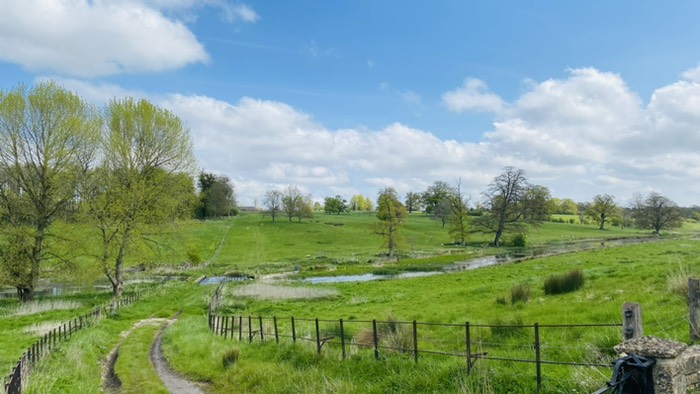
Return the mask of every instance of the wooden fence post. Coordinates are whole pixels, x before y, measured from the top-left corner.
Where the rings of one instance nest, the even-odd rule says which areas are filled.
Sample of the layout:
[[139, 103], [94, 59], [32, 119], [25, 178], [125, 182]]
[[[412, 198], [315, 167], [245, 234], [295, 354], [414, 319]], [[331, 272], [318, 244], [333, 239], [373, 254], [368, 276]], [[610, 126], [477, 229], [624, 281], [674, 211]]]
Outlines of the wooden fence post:
[[466, 343], [467, 363], [467, 371], [469, 375], [471, 372], [472, 367], [471, 348], [471, 336], [470, 323], [466, 321], [465, 326], [465, 339]]
[[320, 332], [319, 325], [319, 321], [317, 317], [315, 320], [316, 344], [317, 344], [317, 353], [320, 354], [321, 352]]
[[690, 328], [690, 337], [691, 341], [696, 341], [700, 340], [700, 279], [694, 278], [688, 278], [688, 296], [689, 306]]
[[342, 317], [339, 321], [340, 327], [341, 344], [342, 358], [344, 361], [346, 358], [345, 340], [344, 325]]
[[296, 333], [295, 320], [293, 316], [291, 318], [291, 323], [292, 335], [293, 343], [296, 343]]
[[623, 304], [623, 340], [625, 341], [639, 338], [643, 336], [642, 317], [641, 304], [628, 302]]
[[262, 316], [259, 316], [259, 325], [260, 335], [261, 343], [264, 339], [263, 324], [263, 320]]
[[376, 319], [373, 319], [372, 324], [373, 322], [373, 337], [374, 349], [375, 359], [377, 360], [379, 359], [378, 338], [377, 323]]
[[413, 333], [413, 343], [414, 363], [418, 363], [419, 354], [418, 351], [418, 337], [417, 326], [417, 322], [415, 319], [412, 323]]
[[541, 352], [539, 328], [539, 324], [535, 322], [534, 326], [535, 338], [536, 366], [537, 388], [538, 392], [541, 392], [542, 384], [541, 361]]
[[276, 316], [273, 316], [273, 322], [274, 330], [275, 340], [278, 345], [279, 342], [279, 338], [278, 331], [277, 320]]
[[242, 340], [243, 321], [243, 317], [241, 314], [239, 317], [239, 337], [238, 339], [240, 343]]

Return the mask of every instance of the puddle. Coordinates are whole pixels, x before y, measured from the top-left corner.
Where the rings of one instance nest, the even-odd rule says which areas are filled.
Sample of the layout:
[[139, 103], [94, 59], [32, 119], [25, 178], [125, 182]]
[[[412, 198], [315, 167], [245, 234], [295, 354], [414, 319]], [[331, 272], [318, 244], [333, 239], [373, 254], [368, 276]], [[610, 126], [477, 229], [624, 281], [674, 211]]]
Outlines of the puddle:
[[378, 280], [396, 279], [431, 276], [444, 273], [437, 271], [426, 271], [424, 272], [407, 272], [394, 275], [378, 275], [369, 273], [360, 275], [351, 275], [331, 276], [307, 278], [302, 281], [313, 284], [324, 283], [333, 283], [356, 282], [364, 282]]
[[253, 278], [246, 276], [215, 276], [211, 277], [207, 277], [199, 281], [199, 285], [208, 285], [219, 284], [223, 282], [242, 281], [250, 280]]

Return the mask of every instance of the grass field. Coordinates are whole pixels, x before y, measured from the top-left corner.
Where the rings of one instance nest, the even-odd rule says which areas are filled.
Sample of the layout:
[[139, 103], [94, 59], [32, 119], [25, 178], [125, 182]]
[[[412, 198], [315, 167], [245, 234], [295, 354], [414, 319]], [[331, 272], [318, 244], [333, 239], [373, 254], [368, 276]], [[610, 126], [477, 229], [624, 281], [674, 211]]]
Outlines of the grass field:
[[[370, 231], [376, 217], [365, 214], [335, 215], [318, 214], [314, 219], [300, 223], [281, 220], [275, 222], [254, 213], [229, 219], [182, 223], [175, 227], [148, 235], [150, 241], [127, 260], [130, 267], [144, 264], [146, 271], [129, 274], [134, 279], [167, 272], [190, 277], [190, 281], [144, 286], [154, 294], [88, 330], [78, 333], [32, 376], [31, 392], [99, 392], [100, 380], [99, 363], [119, 341], [120, 334], [144, 319], [169, 318], [182, 309], [182, 318], [165, 332], [163, 348], [174, 368], [195, 380], [208, 382], [212, 392], [229, 392], [234, 388], [252, 392], [298, 392], [304, 388], [330, 392], [443, 391], [466, 392], [491, 392], [518, 386], [518, 381], [493, 378], [499, 365], [481, 363], [475, 376], [466, 377], [463, 362], [433, 358], [416, 367], [409, 359], [391, 357], [379, 363], [361, 354], [344, 364], [329, 356], [318, 357], [312, 349], [289, 345], [233, 344], [209, 333], [206, 324], [206, 305], [213, 288], [192, 284], [195, 277], [240, 272], [257, 276], [294, 270], [297, 278], [320, 275], [428, 270], [476, 257], [502, 253], [508, 248], [491, 248], [489, 235], [473, 234], [465, 247], [454, 246], [440, 223], [420, 214], [411, 215], [402, 230], [406, 241], [399, 262], [386, 260], [382, 240]], [[462, 272], [410, 279], [311, 285], [295, 280], [280, 284], [303, 296], [283, 299], [267, 299], [235, 294], [244, 284], [227, 284], [227, 299], [222, 311], [242, 315], [357, 320], [373, 319], [451, 323], [600, 323], [621, 322], [621, 303], [632, 300], [642, 304], [646, 334], [688, 341], [687, 309], [684, 299], [668, 289], [674, 278], [700, 274], [700, 244], [694, 238], [699, 225], [688, 222], [684, 228], [664, 235], [656, 242], [587, 251]], [[35, 341], [42, 326], [74, 317], [109, 299], [108, 293], [62, 297], [63, 306], [19, 316], [16, 301], [0, 300], [0, 368], [8, 370], [30, 343]], [[649, 237], [648, 231], [614, 228], [601, 231], [591, 225], [547, 222], [527, 234], [527, 249], [605, 239]], [[64, 225], [65, 238], [84, 239], [80, 251], [76, 247], [76, 271], [47, 270], [56, 279], [89, 284], [101, 279], [99, 270], [89, 257], [94, 249], [85, 228]], [[125, 387], [141, 387], [150, 362], [136, 350], [150, 341], [155, 328], [143, 327], [124, 346], [133, 349], [119, 367], [125, 377]], [[585, 276], [584, 287], [567, 295], [544, 295], [544, 281], [552, 275], [565, 273], [579, 268]], [[573, 340], [596, 349], [610, 348], [619, 339], [618, 332], [574, 332], [551, 337], [551, 341]], [[549, 371], [558, 383], [551, 383], [548, 390], [559, 392], [584, 387], [571, 382], [581, 377], [600, 384], [610, 376], [573, 374], [569, 369]], [[513, 305], [509, 302], [514, 286], [529, 288], [529, 300]], [[239, 352], [237, 364], [227, 368], [221, 364], [225, 352]], [[320, 298], [306, 298], [307, 294], [324, 293]], [[590, 350], [571, 350], [586, 355]]]

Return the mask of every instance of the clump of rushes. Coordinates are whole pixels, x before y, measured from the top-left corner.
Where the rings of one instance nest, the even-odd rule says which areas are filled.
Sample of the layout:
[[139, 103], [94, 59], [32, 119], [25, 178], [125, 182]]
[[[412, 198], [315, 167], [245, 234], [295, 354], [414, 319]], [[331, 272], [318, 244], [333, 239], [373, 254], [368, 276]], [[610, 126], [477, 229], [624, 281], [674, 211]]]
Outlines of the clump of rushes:
[[225, 352], [222, 357], [222, 361], [224, 368], [227, 368], [237, 363], [237, 362], [239, 358], [239, 349], [234, 348]]
[[582, 271], [578, 269], [574, 269], [563, 275], [552, 275], [545, 281], [544, 288], [545, 294], [550, 295], [566, 293], [574, 291], [582, 287], [584, 283], [584, 276]]
[[526, 303], [531, 298], [532, 292], [531, 288], [526, 284], [519, 284], [511, 287], [511, 304], [515, 305], [516, 303], [521, 302]]

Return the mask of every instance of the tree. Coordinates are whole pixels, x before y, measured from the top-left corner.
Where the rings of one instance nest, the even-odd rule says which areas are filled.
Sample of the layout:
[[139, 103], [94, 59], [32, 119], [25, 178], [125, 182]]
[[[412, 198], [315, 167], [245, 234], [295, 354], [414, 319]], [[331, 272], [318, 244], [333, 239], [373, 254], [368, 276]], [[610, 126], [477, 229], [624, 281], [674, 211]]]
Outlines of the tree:
[[613, 196], [606, 194], [602, 195], [596, 195], [593, 200], [590, 206], [586, 211], [586, 215], [599, 225], [599, 229], [603, 230], [606, 223], [608, 223], [614, 216], [618, 215], [618, 207], [615, 202]]
[[[534, 213], [546, 210], [537, 205], [543, 203], [542, 199], [532, 199], [533, 195], [531, 191], [534, 187], [527, 181], [524, 170], [508, 166], [504, 168], [504, 172], [495, 178], [483, 195], [484, 199], [482, 204], [486, 211], [480, 216], [475, 219], [474, 224], [480, 231], [494, 234], [493, 246], [499, 247], [501, 243], [501, 237], [507, 232], [525, 233], [527, 225], [537, 225], [541, 223], [541, 215]], [[540, 194], [535, 192], [534, 197]]]
[[85, 195], [88, 217], [97, 226], [101, 247], [100, 258], [103, 270], [112, 286], [113, 296], [120, 297], [123, 291], [125, 261], [137, 241], [148, 241], [142, 236], [145, 229], [175, 220], [186, 211], [191, 211], [194, 200], [194, 188], [191, 174], [194, 162], [190, 133], [178, 117], [166, 110], [157, 107], [146, 100], [128, 98], [121, 100], [111, 100], [105, 111], [107, 126], [104, 130], [102, 160], [98, 168], [94, 171], [89, 193]]
[[377, 217], [380, 221], [375, 228], [375, 232], [383, 237], [388, 248], [388, 254], [390, 258], [393, 258], [396, 249], [401, 240], [399, 233], [399, 228], [408, 214], [406, 208], [399, 200], [395, 190], [391, 187], [380, 190], [377, 202]]
[[440, 205], [449, 195], [453, 193], [452, 187], [447, 183], [443, 181], [435, 181], [433, 185], [429, 186], [427, 190], [422, 193], [422, 204], [423, 204], [425, 213], [434, 217]]
[[349, 205], [349, 209], [353, 211], [372, 211], [372, 201], [371, 199], [360, 194], [356, 194], [352, 196]]
[[9, 260], [15, 268], [13, 285], [23, 301], [32, 300], [39, 279], [42, 264], [50, 256], [46, 241], [51, 235], [51, 224], [74, 205], [78, 187], [87, 173], [95, 154], [102, 120], [98, 112], [75, 94], [64, 89], [53, 82], [41, 82], [28, 90], [23, 86], [7, 91], [0, 91], [0, 173], [6, 182], [0, 189], [0, 204], [13, 221], [6, 221], [2, 227], [10, 238], [21, 236], [21, 251], [8, 251], [3, 258]]
[[588, 215], [587, 212], [590, 207], [591, 207], [591, 203], [589, 202], [581, 202], [577, 203], [577, 211], [579, 219], [580, 224], [584, 224], [585, 223], [585, 219]]
[[538, 185], [533, 185], [526, 193], [524, 200], [524, 206], [526, 219], [530, 222], [539, 223], [539, 222], [548, 221], [551, 219], [551, 213], [554, 209], [550, 192], [547, 187]]
[[680, 208], [671, 200], [655, 192], [651, 192], [648, 196], [637, 195], [634, 199], [632, 210], [632, 216], [637, 226], [642, 229], [652, 229], [654, 233], [658, 235], [660, 231], [666, 229], [677, 228], [682, 225], [682, 217]]
[[282, 202], [284, 198], [284, 194], [278, 190], [270, 190], [266, 192], [263, 201], [264, 211], [262, 212], [266, 215], [270, 215], [274, 223], [277, 215], [281, 212], [283, 207]]
[[300, 223], [302, 219], [313, 218], [313, 206], [314, 202], [311, 194], [309, 194], [304, 197], [297, 199], [297, 206], [295, 210], [295, 215]]
[[448, 198], [450, 209], [450, 215], [448, 220], [449, 226], [448, 234], [462, 246], [466, 245], [466, 238], [469, 231], [469, 227], [467, 223], [468, 209], [468, 203], [469, 199], [465, 198], [462, 194], [461, 187], [461, 179], [454, 189], [454, 193]]
[[335, 213], [338, 214], [346, 212], [348, 210], [348, 206], [347, 201], [340, 196], [339, 194], [334, 197], [326, 197], [324, 200], [324, 211], [329, 214]]
[[201, 172], [199, 176], [198, 183], [200, 190], [200, 204], [198, 208], [198, 217], [202, 218], [217, 217], [225, 216], [237, 213], [237, 207], [233, 185], [228, 177], [209, 173]]
[[289, 185], [285, 190], [283, 194], [282, 203], [282, 209], [290, 222], [291, 222], [294, 217], [298, 215], [297, 211], [303, 198], [299, 189], [295, 186]]
[[423, 197], [420, 193], [412, 192], [407, 192], [405, 199], [405, 205], [409, 213], [409, 214], [415, 211], [419, 211], [422, 207]]
[[578, 210], [578, 207], [576, 203], [572, 199], [568, 198], [564, 198], [559, 202], [558, 209], [556, 213], [569, 215], [573, 215], [577, 214]]

